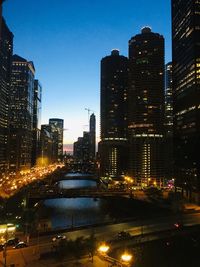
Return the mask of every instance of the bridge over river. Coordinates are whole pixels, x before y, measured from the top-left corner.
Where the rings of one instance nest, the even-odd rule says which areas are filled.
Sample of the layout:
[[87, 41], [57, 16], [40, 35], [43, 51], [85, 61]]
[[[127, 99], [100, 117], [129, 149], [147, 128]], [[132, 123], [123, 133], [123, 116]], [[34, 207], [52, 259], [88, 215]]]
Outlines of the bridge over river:
[[88, 198], [92, 198], [113, 197], [134, 197], [134, 194], [129, 190], [119, 190], [109, 189], [107, 190], [95, 188], [84, 188], [76, 189], [78, 188], [68, 189], [63, 189], [56, 187], [54, 187], [54, 188], [46, 190], [37, 190], [33, 191], [33, 189], [29, 194], [28, 198], [30, 199], [39, 201], [40, 200], [50, 199], [61, 198], [77, 198], [77, 197], [81, 198], [85, 197]]
[[90, 180], [99, 181], [99, 179], [95, 174], [91, 174], [85, 173], [84, 174], [80, 173], [70, 173], [66, 174], [62, 176], [53, 177], [52, 179], [56, 182], [56, 181], [65, 180]]

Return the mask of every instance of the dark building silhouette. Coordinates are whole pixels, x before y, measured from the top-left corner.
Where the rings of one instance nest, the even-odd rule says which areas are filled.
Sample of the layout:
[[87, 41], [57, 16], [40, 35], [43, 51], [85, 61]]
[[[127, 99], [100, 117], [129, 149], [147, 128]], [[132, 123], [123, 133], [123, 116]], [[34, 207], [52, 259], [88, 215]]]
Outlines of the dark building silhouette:
[[89, 163], [91, 158], [90, 157], [91, 139], [90, 132], [83, 132], [83, 137], [79, 137], [77, 141], [77, 142], [74, 143], [74, 157], [77, 162], [82, 163]]
[[129, 129], [130, 151], [129, 170], [130, 174], [138, 184], [147, 185], [161, 185], [164, 177], [164, 160], [162, 151], [162, 147], [164, 136], [164, 63], [164, 40], [163, 36], [157, 33], [153, 33], [149, 27], [142, 28], [141, 34], [138, 34], [130, 39], [129, 44], [130, 77], [129, 98]]
[[9, 164], [10, 170], [17, 171], [24, 169], [27, 169], [31, 167], [32, 145], [33, 114], [33, 105], [34, 83], [34, 79], [35, 71], [33, 63], [15, 54], [12, 58], [12, 71], [11, 78], [10, 101], [10, 141], [9, 160]]
[[53, 137], [52, 128], [49, 124], [43, 124], [45, 125], [41, 125], [40, 144], [40, 157], [37, 162], [37, 164], [41, 166], [45, 166], [54, 162], [55, 160], [55, 153], [54, 149], [55, 149], [54, 141]]
[[90, 130], [89, 128], [90, 136], [90, 159], [93, 160], [95, 159], [96, 153], [96, 118], [94, 114], [93, 113], [90, 117]]
[[[64, 121], [65, 120], [56, 118], [52, 118], [50, 119], [49, 120], [49, 125], [51, 126], [53, 135], [54, 135], [55, 147], [56, 145], [55, 152], [55, 161], [62, 160], [63, 154], [63, 137], [64, 125]], [[56, 151], [57, 149], [57, 153]]]
[[173, 99], [172, 78], [172, 62], [169, 62], [165, 67], [165, 116], [164, 120], [165, 132], [165, 150], [164, 154], [165, 160], [164, 159], [165, 165], [165, 177], [167, 180], [173, 178]]
[[41, 109], [42, 91], [42, 87], [39, 81], [35, 79], [34, 84], [33, 105], [33, 135], [32, 154], [32, 165], [33, 167], [36, 163], [40, 153], [39, 147], [40, 143], [40, 139], [41, 121]]
[[127, 169], [127, 156], [128, 158], [127, 149], [128, 142], [127, 138], [128, 96], [128, 60], [126, 57], [119, 55], [119, 50], [113, 50], [110, 56], [104, 57], [101, 61], [101, 105], [100, 103], [101, 111], [101, 142], [99, 143], [100, 165], [100, 175], [105, 176], [118, 177], [126, 173]]
[[6, 24], [0, 13], [0, 173], [3, 173], [8, 167], [8, 156], [7, 152], [9, 151], [8, 145], [9, 127], [9, 96], [11, 77], [11, 67], [13, 47], [13, 35]]
[[195, 0], [172, 0], [172, 36], [173, 48], [173, 82], [174, 116], [174, 143], [175, 171], [176, 185], [182, 187], [187, 193], [188, 197], [195, 196], [195, 192], [199, 192], [200, 188], [200, 162], [199, 158], [200, 144], [200, 2]]

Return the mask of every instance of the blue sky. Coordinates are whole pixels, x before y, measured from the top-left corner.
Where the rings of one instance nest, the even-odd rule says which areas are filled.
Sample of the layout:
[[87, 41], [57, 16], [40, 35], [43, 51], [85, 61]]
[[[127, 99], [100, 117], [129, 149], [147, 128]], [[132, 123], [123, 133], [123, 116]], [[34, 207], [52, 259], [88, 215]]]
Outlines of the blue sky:
[[43, 86], [42, 123], [47, 123], [50, 117], [56, 117], [65, 119], [65, 128], [68, 129], [65, 133], [65, 144], [70, 144], [74, 142], [78, 136], [82, 136], [83, 130], [87, 130], [88, 121], [87, 108], [94, 110], [97, 117], [97, 128], [99, 128], [100, 78], [100, 62], [101, 58], [109, 54], [111, 49], [116, 48], [120, 49], [122, 55], [127, 55], [128, 49], [128, 41], [131, 37], [140, 32], [141, 27], [147, 25], [151, 26], [154, 32], [158, 32], [164, 35], [166, 42], [166, 63], [171, 59], [171, 32], [170, 9], [170, 0], [139, 0], [141, 1], [127, 0], [122, 1], [114, 0], [23, 0], [7, 0], [4, 5], [4, 16], [11, 30], [15, 34], [14, 43], [14, 52], [27, 59], [34, 61], [36, 72], [36, 77], [39, 79]]

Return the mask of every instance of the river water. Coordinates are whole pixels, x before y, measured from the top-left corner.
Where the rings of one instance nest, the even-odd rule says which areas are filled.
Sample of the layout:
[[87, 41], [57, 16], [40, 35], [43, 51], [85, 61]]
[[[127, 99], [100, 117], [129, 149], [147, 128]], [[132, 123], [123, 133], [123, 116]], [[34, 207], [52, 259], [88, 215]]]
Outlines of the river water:
[[[140, 219], [144, 214], [150, 217], [155, 210], [155, 208], [149, 207], [149, 204], [145, 204], [134, 200], [123, 198], [104, 198], [100, 199], [86, 198], [60, 198], [58, 199], [51, 199], [45, 200], [41, 206], [39, 211], [39, 215], [40, 219], [48, 219], [51, 223], [53, 229], [60, 229], [93, 224], [96, 224], [104, 222], [115, 222], [127, 218], [136, 218]], [[74, 175], [73, 179], [69, 180], [61, 180], [58, 185], [62, 188], [74, 188], [95, 187], [97, 182], [90, 180], [76, 180], [77, 176], [78, 175]]]

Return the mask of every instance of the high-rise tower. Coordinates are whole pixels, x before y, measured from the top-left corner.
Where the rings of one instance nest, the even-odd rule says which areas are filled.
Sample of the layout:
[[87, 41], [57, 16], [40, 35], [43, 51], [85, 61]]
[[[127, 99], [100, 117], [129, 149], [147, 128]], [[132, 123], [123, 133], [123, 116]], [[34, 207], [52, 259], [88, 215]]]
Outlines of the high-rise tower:
[[33, 105], [33, 135], [32, 154], [32, 165], [33, 167], [36, 163], [40, 153], [40, 149], [39, 148], [40, 144], [40, 140], [41, 122], [41, 109], [42, 91], [42, 87], [39, 81], [35, 79], [34, 84]]
[[166, 63], [165, 70], [165, 114], [164, 120], [165, 132], [165, 138], [164, 143], [165, 141], [165, 150], [163, 151], [165, 159], [164, 161], [165, 163], [165, 177], [167, 180], [172, 179], [173, 175], [173, 102], [172, 75], [172, 62]]
[[172, 0], [172, 31], [173, 77], [173, 83], [174, 119], [174, 130], [175, 172], [176, 184], [186, 190], [188, 196], [195, 195], [195, 192], [200, 192], [200, 162], [199, 158], [200, 144], [200, 1], [192, 0]]
[[91, 114], [90, 119], [90, 130], [89, 128], [90, 136], [90, 159], [93, 160], [95, 159], [96, 151], [96, 118], [94, 114]]
[[55, 143], [57, 147], [57, 152], [55, 156], [55, 160], [61, 160], [63, 155], [63, 137], [64, 125], [64, 121], [65, 120], [56, 118], [53, 118], [49, 119], [49, 124], [52, 128], [52, 132], [54, 136]]
[[120, 176], [126, 172], [127, 156], [127, 126], [128, 98], [128, 60], [126, 57], [119, 55], [119, 50], [113, 50], [110, 56], [103, 58], [101, 62], [101, 141], [99, 145], [100, 159], [100, 166], [101, 176], [111, 176], [116, 177]]
[[18, 171], [22, 169], [27, 169], [31, 167], [32, 143], [33, 112], [33, 107], [34, 81], [35, 69], [33, 63], [15, 54], [12, 58], [11, 90], [10, 91], [10, 141], [9, 158], [10, 170]]
[[164, 160], [161, 151], [164, 133], [163, 125], [164, 113], [164, 40], [163, 36], [157, 33], [153, 33], [149, 27], [143, 28], [141, 33], [131, 38], [129, 42], [130, 79], [129, 96], [129, 126], [130, 150], [129, 171], [131, 176], [135, 178], [136, 182], [143, 185], [160, 184], [164, 176], [163, 161]]
[[4, 19], [5, 18], [0, 17], [1, 24], [0, 29], [0, 173], [3, 173], [8, 166], [8, 147], [9, 125], [9, 97], [11, 77], [11, 67], [13, 48], [13, 35], [10, 31]]

